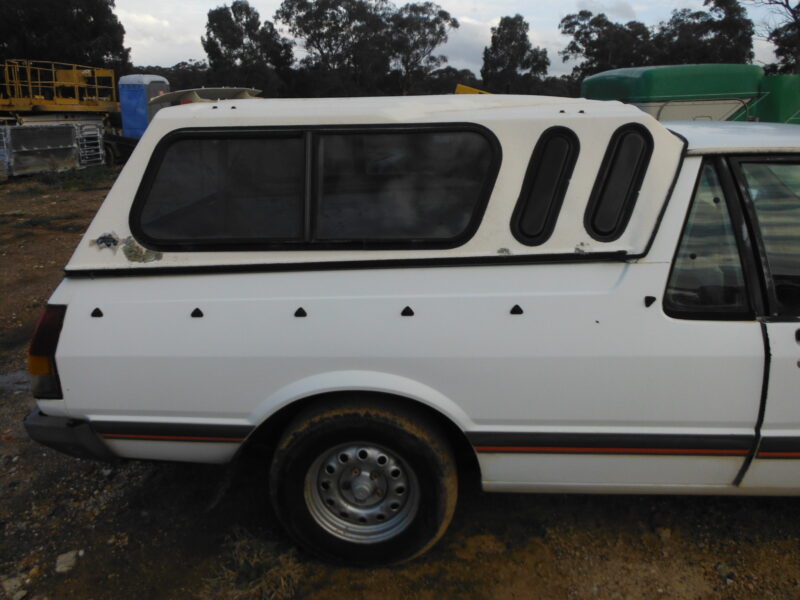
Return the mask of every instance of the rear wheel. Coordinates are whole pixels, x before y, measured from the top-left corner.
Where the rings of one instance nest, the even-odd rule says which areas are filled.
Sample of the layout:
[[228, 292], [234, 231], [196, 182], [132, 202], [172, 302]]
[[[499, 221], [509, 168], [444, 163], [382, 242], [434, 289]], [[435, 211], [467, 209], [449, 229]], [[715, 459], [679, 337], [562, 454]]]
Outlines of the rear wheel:
[[291, 423], [281, 440], [271, 467], [270, 486], [273, 506], [288, 532], [303, 548], [327, 561], [365, 566], [399, 563], [419, 555], [432, 547], [444, 533], [453, 515], [457, 497], [457, 479], [452, 452], [435, 426], [414, 410], [393, 408], [376, 401], [342, 403], [305, 412]]

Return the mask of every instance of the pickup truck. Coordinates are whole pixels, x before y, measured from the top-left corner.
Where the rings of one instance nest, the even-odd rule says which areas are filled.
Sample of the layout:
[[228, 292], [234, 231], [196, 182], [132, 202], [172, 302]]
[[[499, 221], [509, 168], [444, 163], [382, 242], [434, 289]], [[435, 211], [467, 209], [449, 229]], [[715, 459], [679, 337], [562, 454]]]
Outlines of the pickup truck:
[[226, 463], [257, 447], [275, 511], [296, 543], [324, 560], [360, 565], [399, 563], [421, 555], [443, 535], [455, 509], [460, 477], [474, 469], [485, 490], [503, 492], [799, 494], [800, 479], [800, 126], [754, 123], [659, 123], [642, 111], [620, 103], [530, 96], [467, 95], [429, 97], [220, 101], [163, 109], [153, 120], [73, 255], [33, 337], [28, 363], [38, 408], [25, 419], [31, 438], [75, 456]]

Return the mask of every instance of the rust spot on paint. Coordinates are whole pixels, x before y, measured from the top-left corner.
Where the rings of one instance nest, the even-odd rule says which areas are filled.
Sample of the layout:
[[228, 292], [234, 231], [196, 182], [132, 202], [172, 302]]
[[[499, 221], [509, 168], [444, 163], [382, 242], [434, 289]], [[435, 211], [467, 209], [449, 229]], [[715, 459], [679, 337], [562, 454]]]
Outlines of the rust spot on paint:
[[122, 249], [125, 256], [130, 262], [148, 263], [160, 260], [164, 257], [162, 253], [144, 248], [135, 241], [132, 236], [129, 236], [122, 241]]

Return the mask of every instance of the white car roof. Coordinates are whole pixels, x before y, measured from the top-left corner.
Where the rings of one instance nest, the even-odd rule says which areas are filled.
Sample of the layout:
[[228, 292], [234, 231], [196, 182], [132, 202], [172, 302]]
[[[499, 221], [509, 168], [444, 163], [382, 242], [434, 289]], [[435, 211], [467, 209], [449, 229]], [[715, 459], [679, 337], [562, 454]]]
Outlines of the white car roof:
[[266, 119], [270, 125], [327, 124], [369, 123], [373, 124], [430, 122], [438, 118], [448, 122], [456, 121], [460, 112], [467, 118], [477, 111], [484, 115], [493, 112], [517, 109], [534, 110], [534, 114], [560, 114], [560, 110], [598, 117], [623, 114], [634, 114], [639, 111], [636, 107], [613, 101], [600, 101], [575, 98], [524, 95], [451, 94], [443, 95], [387, 97], [307, 98], [224, 100], [213, 103], [195, 103], [164, 109], [157, 114], [158, 124], [164, 127], [191, 126], [195, 120], [205, 127], [219, 122], [225, 125], [242, 125], [250, 121], [263, 125]]
[[800, 125], [795, 125], [776, 123], [750, 122], [677, 121], [662, 123], [665, 127], [688, 140], [688, 154], [741, 153], [786, 152], [800, 152]]

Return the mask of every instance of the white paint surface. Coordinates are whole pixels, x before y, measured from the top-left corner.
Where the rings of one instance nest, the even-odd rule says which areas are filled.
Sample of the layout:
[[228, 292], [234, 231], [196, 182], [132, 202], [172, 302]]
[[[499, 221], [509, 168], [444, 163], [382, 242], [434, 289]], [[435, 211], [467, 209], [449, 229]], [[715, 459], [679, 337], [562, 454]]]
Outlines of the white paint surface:
[[[660, 305], [701, 160], [686, 158], [651, 248], [647, 249], [675, 177], [682, 146], [678, 139], [641, 111], [622, 104], [522, 97], [463, 96], [431, 98], [245, 102], [233, 113], [225, 102], [215, 111], [203, 103], [161, 112], [127, 165], [67, 269], [141, 269], [140, 277], [65, 279], [50, 301], [69, 305], [57, 356], [67, 411], [76, 418], [134, 422], [258, 424], [292, 401], [327, 392], [353, 390], [389, 393], [428, 404], [467, 432], [752, 435], [758, 409], [763, 368], [763, 344], [757, 322], [676, 320], [666, 316]], [[472, 241], [454, 250], [168, 253], [157, 263], [130, 264], [122, 254], [89, 246], [89, 240], [109, 231], [127, 236], [127, 211], [156, 140], [169, 131], [191, 125], [437, 122], [477, 122], [492, 130], [503, 147], [503, 165], [484, 220]], [[741, 457], [588, 456], [484, 454], [481, 461], [486, 488], [510, 491], [623, 490], [726, 492], [743, 461]], [[583, 231], [582, 215], [608, 140], [617, 126], [640, 122], [652, 132], [657, 145], [635, 213], [623, 238], [608, 244], [595, 242]], [[552, 239], [536, 248], [519, 245], [507, 229], [529, 157], [540, 133], [556, 123], [572, 127], [582, 140], [580, 158]], [[648, 252], [640, 261], [159, 276], [146, 276], [151, 267], [402, 258], [492, 256], [503, 246], [513, 254], [568, 253], [583, 241], [589, 251]], [[236, 445], [115, 440], [109, 446], [124, 457], [225, 462]], [[738, 139], [744, 144], [745, 130], [725, 130], [708, 147]], [[750, 489], [766, 491], [779, 485], [767, 474]], [[774, 147], [776, 142], [749, 135], [751, 147]], [[775, 385], [789, 404], [793, 383]], [[680, 126], [693, 140], [702, 137], [702, 129]], [[779, 145], [785, 142], [784, 130], [768, 130], [775, 135]], [[776, 424], [784, 420], [780, 400], [776, 402]], [[309, 313], [305, 319], [292, 316], [300, 305]], [[89, 317], [95, 306], [102, 307], [103, 319]], [[406, 305], [414, 308], [413, 318], [399, 315]], [[189, 317], [194, 308], [203, 310], [203, 319]], [[646, 308], [644, 296], [654, 296], [658, 302]], [[517, 303], [525, 314], [508, 314]]]

